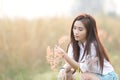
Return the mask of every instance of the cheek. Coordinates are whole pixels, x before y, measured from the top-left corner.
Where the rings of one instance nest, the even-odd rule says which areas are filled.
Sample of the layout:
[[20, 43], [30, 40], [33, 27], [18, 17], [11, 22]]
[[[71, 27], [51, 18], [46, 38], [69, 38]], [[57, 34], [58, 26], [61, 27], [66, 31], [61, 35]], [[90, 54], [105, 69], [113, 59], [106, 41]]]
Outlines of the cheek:
[[86, 32], [81, 32], [80, 35], [82, 38], [86, 38]]
[[80, 32], [79, 35], [83, 37], [87, 36], [86, 35], [86, 32]]

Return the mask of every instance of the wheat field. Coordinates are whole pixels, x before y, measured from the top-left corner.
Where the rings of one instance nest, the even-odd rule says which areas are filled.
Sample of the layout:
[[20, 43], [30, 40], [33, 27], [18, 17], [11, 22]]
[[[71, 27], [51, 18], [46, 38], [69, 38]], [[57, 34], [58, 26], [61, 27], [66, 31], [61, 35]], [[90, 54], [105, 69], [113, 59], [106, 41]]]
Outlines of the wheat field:
[[[47, 63], [46, 58], [46, 49], [49, 44], [52, 48], [56, 43], [57, 45], [58, 40], [63, 36], [68, 36], [69, 38], [71, 24], [74, 18], [62, 17], [54, 17], [52, 18], [42, 18], [30, 20], [18, 18], [12, 20], [8, 18], [0, 19], [0, 80], [56, 80], [58, 70], [55, 72], [50, 69], [50, 65]], [[111, 61], [115, 69], [115, 70], [118, 74], [120, 77], [120, 70], [119, 68], [120, 64], [119, 59], [120, 53], [119, 55], [120, 45], [120, 36], [119, 38], [120, 32], [119, 33], [120, 27], [120, 22], [119, 24], [120, 18], [115, 18], [108, 16], [104, 16], [106, 15], [102, 16], [95, 16], [97, 23], [100, 37], [106, 48], [109, 53]], [[62, 46], [67, 46], [67, 44], [66, 44]]]

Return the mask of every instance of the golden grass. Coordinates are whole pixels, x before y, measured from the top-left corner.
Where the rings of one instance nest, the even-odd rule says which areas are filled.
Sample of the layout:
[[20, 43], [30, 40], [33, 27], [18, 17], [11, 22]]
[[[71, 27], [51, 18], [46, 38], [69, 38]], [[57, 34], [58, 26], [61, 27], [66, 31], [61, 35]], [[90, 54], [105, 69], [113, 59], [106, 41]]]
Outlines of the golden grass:
[[[46, 60], [46, 49], [49, 44], [52, 47], [56, 44], [61, 36], [69, 36], [70, 32], [70, 28], [72, 23], [72, 19], [70, 18], [65, 18], [61, 17], [63, 18], [42, 19], [31, 20], [19, 19], [12, 20], [8, 19], [4, 19], [0, 20], [0, 80], [15, 80], [15, 76], [19, 76], [23, 74], [25, 76], [34, 75], [35, 73], [39, 73], [46, 72], [50, 70]], [[107, 48], [109, 53], [110, 53], [112, 62], [115, 69], [119, 75], [120, 77], [120, 72], [119, 67], [120, 65], [118, 56], [120, 56], [119, 52], [120, 46], [120, 41], [119, 34], [120, 36], [119, 29], [120, 31], [119, 25], [120, 27], [119, 21], [118, 19], [114, 19], [110, 17], [106, 16], [105, 17], [103, 20], [101, 17], [97, 17], [96, 19], [98, 23], [99, 29], [98, 27], [100, 35], [103, 42]], [[62, 46], [66, 48], [67, 44], [66, 44]], [[25, 80], [30, 79], [26, 78]]]

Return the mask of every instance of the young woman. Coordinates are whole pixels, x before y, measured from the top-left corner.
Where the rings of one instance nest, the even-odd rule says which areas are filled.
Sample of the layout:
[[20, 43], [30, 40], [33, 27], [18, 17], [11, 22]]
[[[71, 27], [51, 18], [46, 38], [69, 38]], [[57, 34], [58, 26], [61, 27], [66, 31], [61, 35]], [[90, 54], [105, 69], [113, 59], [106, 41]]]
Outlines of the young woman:
[[[65, 59], [66, 63], [60, 71], [58, 76], [58, 80], [75, 80], [75, 73], [72, 73], [71, 68], [75, 70], [78, 70], [76, 69], [80, 68], [82, 72], [81, 78], [82, 76], [82, 80], [118, 80], [118, 78], [114, 70], [112, 65], [111, 64], [108, 56], [106, 51], [105, 51], [104, 47], [100, 41], [99, 36], [98, 38], [98, 33], [95, 19], [91, 16], [87, 14], [82, 14], [78, 16], [74, 19], [74, 20], [72, 24], [71, 31], [71, 36], [70, 34], [71, 39], [70, 44], [68, 47], [68, 54], [65, 53], [64, 50], [57, 46], [55, 49], [55, 52], [63, 58]], [[65, 74], [67, 75], [64, 75]]]

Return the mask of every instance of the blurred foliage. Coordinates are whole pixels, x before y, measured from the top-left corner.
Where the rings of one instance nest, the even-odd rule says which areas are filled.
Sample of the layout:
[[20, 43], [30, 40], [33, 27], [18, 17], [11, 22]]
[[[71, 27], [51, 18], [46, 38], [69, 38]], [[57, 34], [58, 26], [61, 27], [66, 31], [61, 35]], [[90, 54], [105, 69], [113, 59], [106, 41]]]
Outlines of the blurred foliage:
[[[48, 45], [52, 47], [54, 47], [55, 44], [57, 44], [59, 39], [63, 36], [67, 36], [69, 37], [71, 25], [74, 18], [62, 17], [56, 17], [52, 18], [43, 18], [31, 20], [17, 18], [13, 20], [7, 18], [1, 19], [0, 20], [0, 80], [48, 80], [48, 78], [51, 80], [56, 80], [56, 72], [51, 72], [50, 67], [46, 60], [46, 49]], [[120, 64], [119, 59], [120, 53], [119, 55], [120, 45], [120, 37], [119, 39], [120, 31], [119, 33], [120, 27], [120, 22], [119, 24], [120, 18], [117, 17], [115, 18], [105, 15], [98, 15], [100, 16], [95, 16], [95, 17], [98, 27], [100, 37], [110, 55], [111, 61], [116, 71], [119, 75], [120, 77], [120, 72], [119, 68]], [[67, 46], [68, 42], [62, 46]]]

